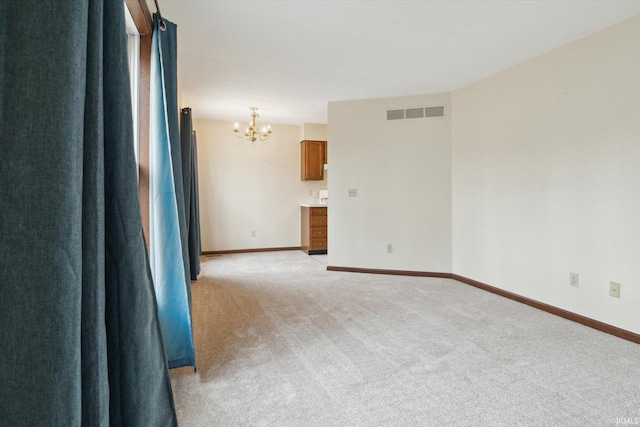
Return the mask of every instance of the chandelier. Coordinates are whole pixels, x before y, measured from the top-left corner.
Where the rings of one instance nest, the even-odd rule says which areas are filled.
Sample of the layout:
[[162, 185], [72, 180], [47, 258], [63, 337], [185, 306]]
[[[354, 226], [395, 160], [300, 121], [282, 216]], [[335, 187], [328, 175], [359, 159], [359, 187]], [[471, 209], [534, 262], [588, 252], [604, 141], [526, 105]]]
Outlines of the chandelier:
[[256, 125], [256, 118], [260, 116], [257, 113], [258, 107], [250, 107], [251, 112], [251, 120], [248, 127], [245, 129], [244, 133], [240, 133], [239, 128], [238, 122], [235, 123], [235, 127], [234, 131], [238, 138], [245, 138], [253, 143], [259, 138], [261, 142], [262, 141], [266, 140], [272, 132], [269, 125], [268, 125], [260, 130], [259, 131]]

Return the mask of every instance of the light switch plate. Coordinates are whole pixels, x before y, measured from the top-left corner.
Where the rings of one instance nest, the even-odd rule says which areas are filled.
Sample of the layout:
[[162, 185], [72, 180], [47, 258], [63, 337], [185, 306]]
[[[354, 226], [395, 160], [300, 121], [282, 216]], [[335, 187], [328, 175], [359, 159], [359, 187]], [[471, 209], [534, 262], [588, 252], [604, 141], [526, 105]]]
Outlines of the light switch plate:
[[355, 188], [349, 188], [348, 191], [348, 196], [351, 197], [357, 197], [357, 189]]

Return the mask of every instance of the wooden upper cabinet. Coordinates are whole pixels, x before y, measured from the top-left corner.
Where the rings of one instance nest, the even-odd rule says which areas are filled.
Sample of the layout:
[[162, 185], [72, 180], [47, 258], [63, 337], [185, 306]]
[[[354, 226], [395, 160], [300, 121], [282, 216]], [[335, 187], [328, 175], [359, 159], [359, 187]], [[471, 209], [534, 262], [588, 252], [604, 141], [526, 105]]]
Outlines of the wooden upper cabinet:
[[327, 141], [302, 140], [301, 143], [301, 181], [320, 180], [324, 180], [324, 164], [327, 163]]

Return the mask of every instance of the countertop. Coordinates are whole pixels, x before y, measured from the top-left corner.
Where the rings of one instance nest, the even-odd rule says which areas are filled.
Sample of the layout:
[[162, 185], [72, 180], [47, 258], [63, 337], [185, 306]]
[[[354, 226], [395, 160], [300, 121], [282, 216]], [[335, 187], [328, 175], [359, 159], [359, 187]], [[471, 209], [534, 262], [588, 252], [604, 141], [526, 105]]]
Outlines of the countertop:
[[327, 207], [328, 205], [327, 203], [309, 202], [304, 201], [300, 201], [299, 205], [302, 207], [308, 207], [312, 208], [321, 207]]
[[308, 207], [312, 208], [321, 207], [325, 207], [329, 206], [327, 204], [315, 203], [300, 203], [300, 206], [303, 207]]

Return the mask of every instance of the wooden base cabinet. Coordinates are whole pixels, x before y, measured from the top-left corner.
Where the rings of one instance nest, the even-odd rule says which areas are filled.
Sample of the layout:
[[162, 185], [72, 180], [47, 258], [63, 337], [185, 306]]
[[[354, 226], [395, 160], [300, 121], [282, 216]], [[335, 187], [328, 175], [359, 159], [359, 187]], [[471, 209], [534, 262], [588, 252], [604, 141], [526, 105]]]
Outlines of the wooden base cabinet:
[[301, 206], [301, 249], [310, 255], [323, 254], [327, 254], [327, 207], [311, 207]]

